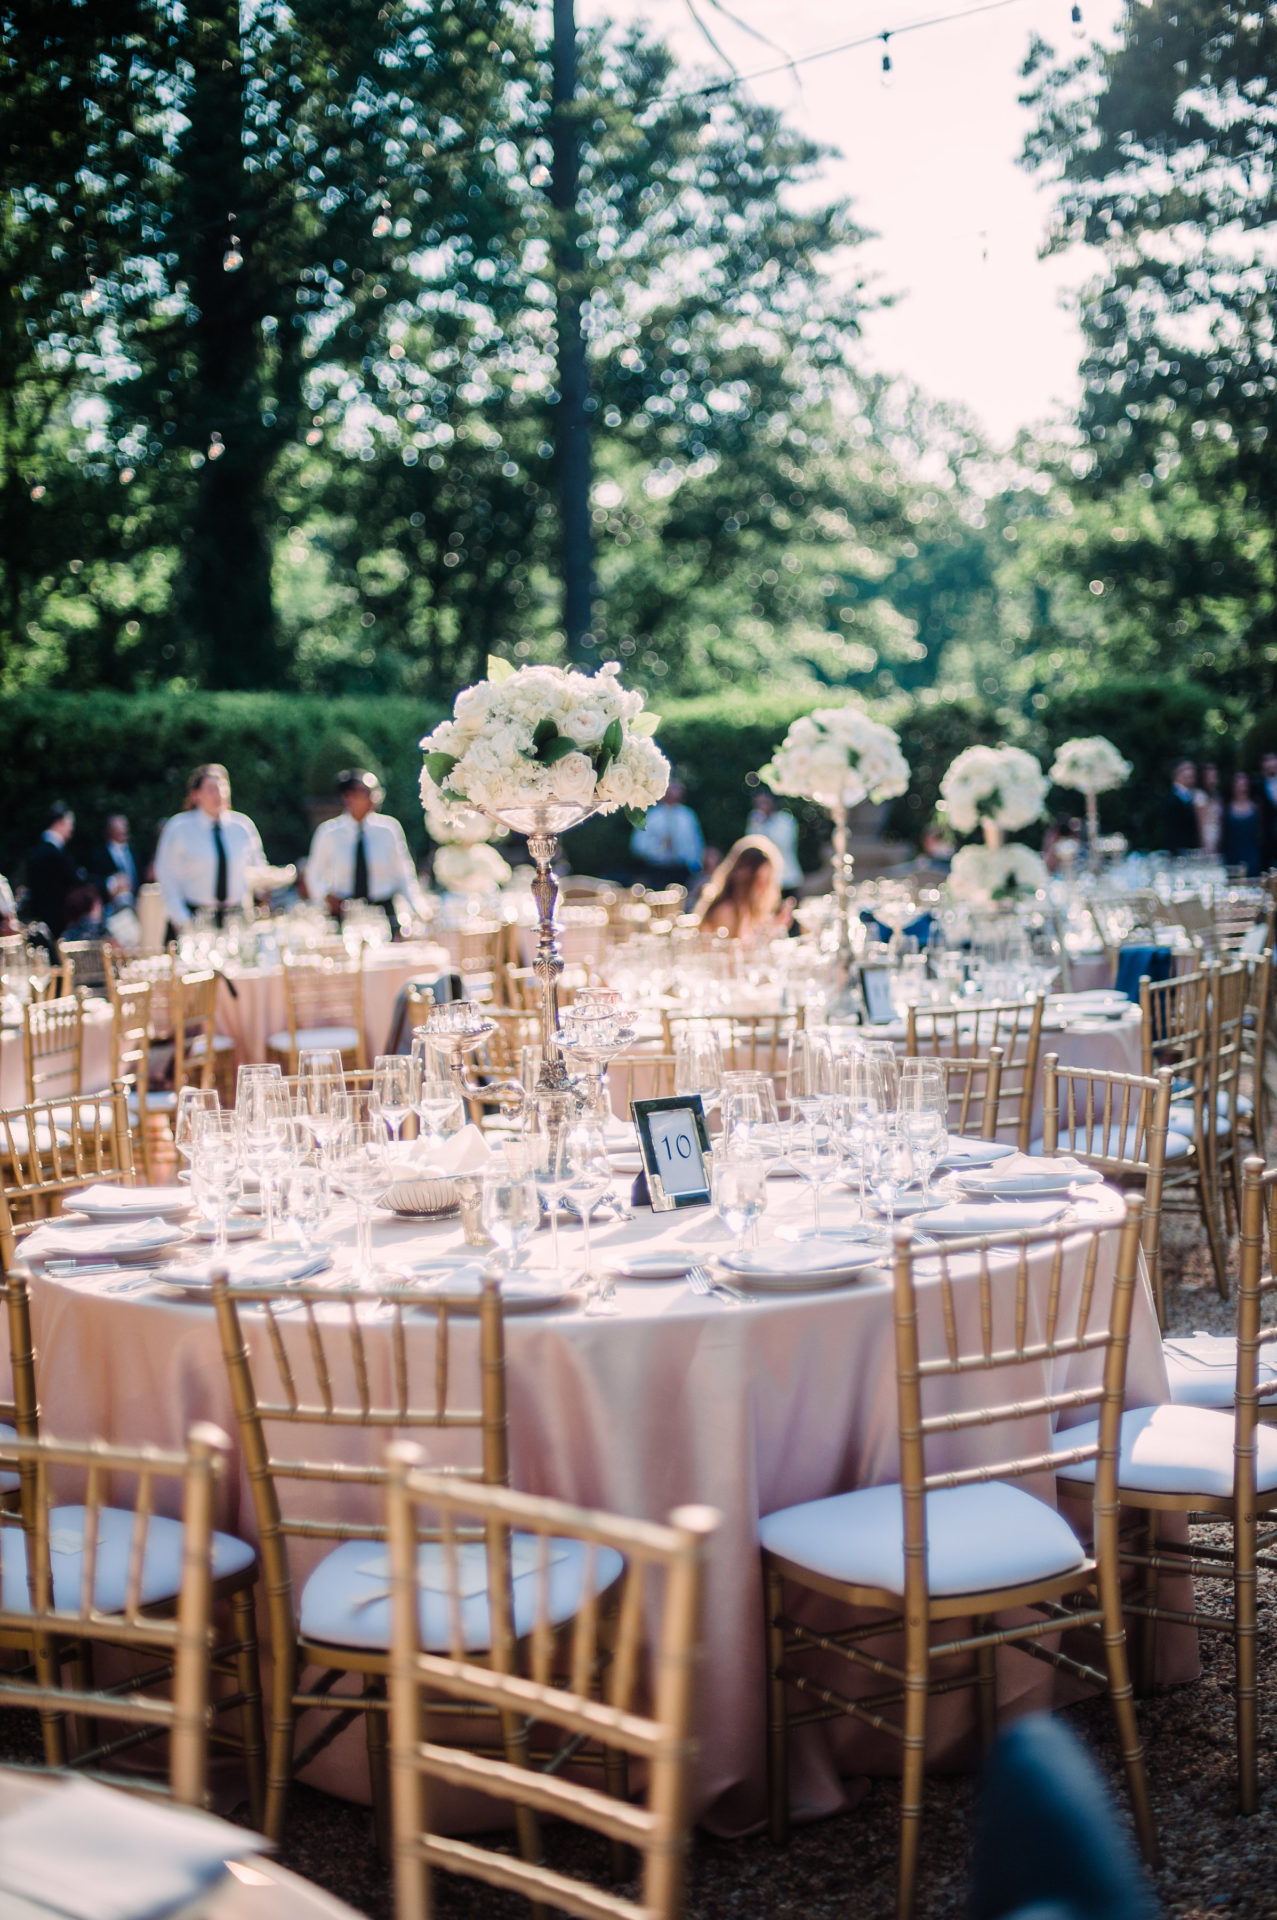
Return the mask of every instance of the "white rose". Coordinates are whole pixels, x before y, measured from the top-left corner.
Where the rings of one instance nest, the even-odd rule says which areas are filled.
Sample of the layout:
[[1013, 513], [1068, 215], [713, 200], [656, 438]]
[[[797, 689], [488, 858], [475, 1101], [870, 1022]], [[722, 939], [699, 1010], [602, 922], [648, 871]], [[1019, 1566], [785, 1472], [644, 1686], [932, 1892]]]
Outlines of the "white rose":
[[454, 702], [453, 717], [457, 726], [468, 733], [477, 733], [482, 727], [487, 717], [495, 690], [489, 682], [481, 682], [461, 691]]
[[600, 744], [609, 723], [607, 715], [596, 705], [580, 705], [567, 717], [563, 731], [582, 747], [592, 747]]
[[573, 751], [557, 761], [551, 769], [552, 788], [555, 799], [571, 804], [586, 805], [592, 802], [595, 796], [596, 778], [593, 764], [585, 754]]

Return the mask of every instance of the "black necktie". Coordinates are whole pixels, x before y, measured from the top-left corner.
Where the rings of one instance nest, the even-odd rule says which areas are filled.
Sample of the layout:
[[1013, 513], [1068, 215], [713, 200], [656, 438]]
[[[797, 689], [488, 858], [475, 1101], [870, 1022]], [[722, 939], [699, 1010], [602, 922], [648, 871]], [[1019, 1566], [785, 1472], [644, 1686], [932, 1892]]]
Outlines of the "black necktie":
[[213, 840], [216, 858], [215, 899], [218, 908], [224, 907], [228, 897], [228, 867], [226, 847], [220, 820], [215, 819], [213, 823]]
[[367, 854], [364, 830], [361, 822], [358, 829], [355, 849], [354, 876], [352, 894], [353, 899], [366, 901], [368, 897], [368, 877]]

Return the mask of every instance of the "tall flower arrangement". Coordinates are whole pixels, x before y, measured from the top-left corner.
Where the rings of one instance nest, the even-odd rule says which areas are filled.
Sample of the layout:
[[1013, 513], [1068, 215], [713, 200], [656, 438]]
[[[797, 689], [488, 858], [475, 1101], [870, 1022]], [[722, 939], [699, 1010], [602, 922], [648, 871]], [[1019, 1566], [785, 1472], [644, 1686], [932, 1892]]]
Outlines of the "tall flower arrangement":
[[959, 832], [972, 833], [979, 827], [994, 830], [987, 838], [1028, 826], [1042, 815], [1049, 785], [1036, 758], [1026, 750], [1008, 745], [993, 746], [975, 745], [956, 755], [939, 784], [942, 806], [952, 826]]
[[1058, 749], [1049, 774], [1052, 784], [1088, 795], [1109, 791], [1125, 784], [1132, 771], [1132, 765], [1105, 736], [1089, 736], [1066, 740]]
[[760, 777], [777, 793], [810, 799], [827, 807], [853, 807], [868, 798], [877, 802], [902, 794], [908, 786], [909, 770], [896, 731], [856, 707], [819, 709], [794, 721], [770, 762], [760, 770]]
[[973, 844], [958, 850], [953, 859], [948, 884], [955, 898], [978, 904], [1013, 901], [1030, 896], [1046, 886], [1048, 878], [1046, 867], [1038, 854], [1023, 845], [1013, 844], [996, 847]]
[[489, 658], [487, 679], [458, 693], [452, 716], [423, 739], [422, 800], [426, 809], [446, 819], [459, 802], [498, 818], [507, 811], [557, 805], [588, 813], [624, 810], [637, 824], [666, 791], [670, 767], [653, 741], [659, 718], [644, 711], [644, 695], [620, 686], [618, 665], [608, 662], [594, 675], [540, 664], [516, 669], [507, 661]]

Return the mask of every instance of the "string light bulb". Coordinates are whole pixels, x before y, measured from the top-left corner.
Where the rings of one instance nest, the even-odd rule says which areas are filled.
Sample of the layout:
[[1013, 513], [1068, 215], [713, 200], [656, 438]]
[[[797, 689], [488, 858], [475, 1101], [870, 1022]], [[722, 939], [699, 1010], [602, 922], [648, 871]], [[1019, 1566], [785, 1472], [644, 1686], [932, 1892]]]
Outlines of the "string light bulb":
[[888, 48], [890, 33], [884, 32], [881, 36], [883, 44], [883, 51], [881, 59], [881, 72], [880, 77], [881, 85], [886, 89], [891, 88], [894, 82], [893, 64]]
[[372, 235], [377, 238], [384, 238], [390, 234], [392, 223], [387, 213], [383, 211], [377, 215], [372, 225]]
[[223, 256], [222, 263], [223, 272], [232, 273], [239, 271], [245, 262], [242, 253], [239, 249], [239, 237], [231, 233], [228, 246]]
[[1071, 10], [1071, 35], [1079, 41], [1085, 38], [1085, 30], [1082, 13], [1078, 0], [1074, 0]]

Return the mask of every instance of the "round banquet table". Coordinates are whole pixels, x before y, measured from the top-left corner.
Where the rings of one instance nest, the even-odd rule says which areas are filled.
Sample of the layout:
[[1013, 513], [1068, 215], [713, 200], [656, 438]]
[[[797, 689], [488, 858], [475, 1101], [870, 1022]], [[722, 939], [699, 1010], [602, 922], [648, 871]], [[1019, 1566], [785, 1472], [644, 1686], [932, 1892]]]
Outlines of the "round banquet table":
[[[355, 1910], [261, 1855], [235, 1855], [223, 1877], [193, 1900], [183, 1904], [175, 1920], [359, 1920]], [[0, 1845], [6, 1819], [17, 1818], [42, 1795], [59, 1792], [72, 1776], [48, 1775], [39, 1770], [0, 1766]], [[9, 1893], [2, 1894], [5, 1920], [54, 1920], [64, 1909]], [[243, 1839], [242, 1829], [230, 1828], [232, 1851]], [[157, 1803], [150, 1810], [162, 1818], [163, 1808]]]
[[[761, 1822], [765, 1803], [764, 1672], [758, 1520], [777, 1508], [898, 1477], [891, 1287], [883, 1271], [829, 1292], [756, 1296], [745, 1306], [692, 1294], [684, 1281], [617, 1281], [615, 1314], [589, 1314], [575, 1294], [557, 1309], [506, 1315], [506, 1341], [512, 1481], [517, 1487], [621, 1514], [659, 1520], [687, 1501], [711, 1505], [723, 1516], [708, 1562], [691, 1814], [722, 1835], [740, 1834]], [[157, 1295], [149, 1282], [57, 1280], [36, 1274], [32, 1299], [45, 1426], [49, 1434], [176, 1445], [194, 1420], [211, 1420], [234, 1435], [233, 1410], [210, 1304]], [[840, 1776], [897, 1767], [895, 1744], [847, 1721], [804, 1729], [795, 1737], [792, 1782], [796, 1814], [811, 1818], [846, 1805]], [[634, 1250], [722, 1251], [729, 1237], [707, 1208], [699, 1207], [594, 1225], [598, 1265]], [[1137, 1290], [1128, 1372], [1128, 1404], [1152, 1404], [1168, 1397], [1159, 1331], [1146, 1281]], [[386, 1216], [375, 1229], [378, 1267], [464, 1245], [456, 1223], [428, 1224]], [[955, 1693], [934, 1703], [929, 1751], [934, 1764], [965, 1764], [973, 1758], [973, 1699]], [[1045, 1665], [1010, 1654], [998, 1661], [1001, 1706], [1021, 1711], [1065, 1698]], [[344, 1733], [306, 1778], [352, 1799], [368, 1797], [362, 1733]], [[810, 1219], [810, 1196], [793, 1181], [772, 1180], [764, 1229]], [[219, 1525], [253, 1539], [253, 1513], [242, 1469], [223, 1489]], [[1195, 1639], [1181, 1632], [1160, 1641], [1161, 1678], [1188, 1679], [1197, 1674]], [[333, 1279], [348, 1270], [354, 1223], [337, 1213], [326, 1236], [338, 1246]], [[942, 1338], [936, 1293], [921, 1281], [923, 1340]], [[826, 1190], [821, 1210], [835, 1224], [853, 1221], [851, 1195]], [[1116, 1221], [1123, 1202], [1105, 1189], [1085, 1213]], [[580, 1229], [561, 1226], [564, 1262], [579, 1260]], [[341, 1429], [327, 1436], [345, 1458], [363, 1437]], [[539, 1233], [532, 1249], [532, 1266], [549, 1266], [549, 1231]], [[1111, 1280], [1117, 1235], [1109, 1235], [1097, 1287]], [[477, 1359], [470, 1321], [455, 1365]], [[1081, 1273], [1083, 1241], [1073, 1240], [1066, 1270]], [[265, 1339], [260, 1317], [245, 1313], [246, 1337]], [[418, 1338], [433, 1342], [433, 1320], [411, 1322]], [[366, 1507], [368, 1492], [354, 1487], [348, 1497]], [[281, 1321], [305, 1338], [303, 1319]]]
[[[84, 1011], [81, 1071], [81, 1092], [100, 1092], [111, 1084], [113, 1016], [110, 1004], [106, 999], [92, 998], [86, 1001]], [[6, 1028], [0, 1034], [0, 1109], [10, 1111], [26, 1103], [26, 1082], [22, 1030], [18, 1028]], [[56, 1098], [72, 1091], [68, 1077], [65, 1085], [55, 1080], [42, 1090], [41, 1097]]]
[[[216, 1014], [217, 1030], [234, 1041], [236, 1065], [266, 1061], [268, 1036], [287, 1028], [282, 967], [268, 966], [246, 968], [227, 966], [219, 986]], [[446, 973], [451, 964], [446, 949], [438, 945], [401, 943], [366, 949], [363, 969], [364, 1034], [369, 1066], [386, 1047], [397, 996], [410, 981]]]

